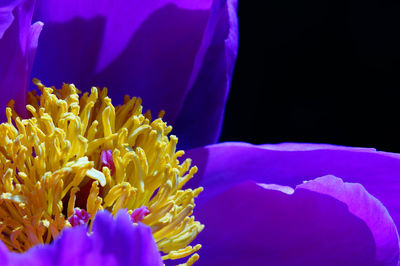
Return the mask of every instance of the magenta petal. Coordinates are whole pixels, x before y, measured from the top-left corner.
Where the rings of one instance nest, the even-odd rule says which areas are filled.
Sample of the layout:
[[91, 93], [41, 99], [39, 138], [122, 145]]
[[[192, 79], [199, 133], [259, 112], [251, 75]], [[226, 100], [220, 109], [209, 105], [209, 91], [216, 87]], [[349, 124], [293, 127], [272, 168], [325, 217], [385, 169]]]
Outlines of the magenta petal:
[[[378, 211], [376, 219], [382, 220], [387, 227], [369, 227], [367, 222], [350, 211], [346, 203], [332, 196], [298, 187], [292, 195], [273, 189], [268, 189], [249, 181], [240, 184], [216, 196], [197, 208], [196, 217], [207, 225], [198, 238], [198, 242], [203, 244], [200, 254], [199, 265], [394, 265], [392, 259], [398, 257], [398, 242], [396, 230], [385, 239], [393, 245], [397, 245], [397, 250], [392, 250], [382, 261], [378, 257], [379, 247], [375, 248], [374, 233], [381, 229], [395, 228], [389, 217], [384, 211]], [[358, 193], [361, 207], [370, 204], [380, 210], [384, 209], [380, 203], [360, 187], [353, 189], [352, 185], [343, 185], [339, 180], [337, 186], [333, 189], [351, 198]], [[334, 177], [328, 177], [313, 181], [314, 186], [327, 182]]]
[[14, 99], [16, 102], [16, 110], [23, 115], [25, 114], [26, 95], [34, 56], [36, 51], [38, 39], [42, 26], [41, 22], [31, 25], [33, 9], [35, 0], [26, 0], [24, 1], [13, 1], [7, 6], [0, 5], [0, 87], [2, 95], [0, 102], [1, 109], [0, 114], [1, 121], [5, 121], [5, 107], [9, 100]]

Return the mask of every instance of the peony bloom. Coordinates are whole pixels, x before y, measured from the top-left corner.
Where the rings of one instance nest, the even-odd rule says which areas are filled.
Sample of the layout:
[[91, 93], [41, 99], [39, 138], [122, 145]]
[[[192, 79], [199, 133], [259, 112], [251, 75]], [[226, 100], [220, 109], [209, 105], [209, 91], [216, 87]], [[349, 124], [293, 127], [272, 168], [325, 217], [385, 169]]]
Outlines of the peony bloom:
[[[152, 265], [196, 262], [205, 265], [399, 265], [399, 240], [396, 227], [400, 223], [397, 182], [400, 172], [400, 159], [398, 155], [368, 149], [308, 144], [253, 145], [241, 143], [228, 143], [200, 146], [214, 143], [218, 136], [237, 47], [236, 1], [153, 1], [149, 4], [135, 1], [38, 1], [34, 12], [34, 0], [8, 1], [0, 5], [0, 59], [0, 89], [5, 92], [1, 103], [3, 108], [11, 96], [15, 101], [15, 107], [7, 109], [6, 122], [0, 125], [1, 142], [0, 225], [1, 234], [0, 259], [3, 264], [16, 265]], [[61, 89], [47, 87], [35, 80], [41, 95], [32, 93], [25, 99], [32, 63], [34, 76]], [[150, 113], [142, 113], [141, 99], [127, 97], [122, 101], [123, 94], [141, 96], [146, 109], [163, 110], [155, 120]], [[183, 148], [199, 147], [186, 152], [176, 151], [177, 138], [169, 134], [172, 129], [163, 119], [174, 126], [172, 133], [178, 135]], [[92, 88], [90, 94], [80, 94], [77, 88], [88, 91], [92, 85], [109, 87], [109, 91]], [[30, 119], [17, 118], [17, 113]], [[25, 114], [23, 106], [29, 104]]]
[[[177, 137], [168, 134], [173, 130], [162, 119], [167, 110], [169, 119], [179, 131], [179, 127], [192, 128], [192, 134], [200, 134], [196, 142], [182, 142], [188, 146], [214, 142], [219, 132], [225, 100], [236, 55], [237, 39], [236, 3], [225, 1], [189, 3], [184, 1], [153, 2], [149, 4], [126, 3], [133, 14], [120, 15], [126, 6], [122, 2], [38, 1], [23, 0], [3, 3], [4, 19], [2, 23], [2, 53], [11, 55], [2, 62], [1, 75], [7, 77], [0, 88], [5, 92], [13, 92], [16, 96], [6, 112], [6, 122], [0, 125], [0, 155], [2, 179], [0, 189], [0, 239], [9, 250], [27, 255], [8, 254], [2, 246], [3, 256], [14, 264], [13, 257], [23, 261], [32, 255], [32, 261], [51, 264], [57, 261], [34, 257], [38, 254], [63, 252], [64, 240], [74, 234], [82, 236], [83, 229], [78, 233], [64, 228], [86, 226], [90, 235], [107, 234], [103, 226], [96, 231], [97, 213], [106, 209], [114, 215], [121, 211], [129, 214], [130, 224], [143, 223], [153, 236], [145, 238], [147, 245], [136, 244], [140, 253], [145, 246], [155, 246], [163, 253], [162, 260], [184, 259], [189, 266], [198, 259], [197, 252], [202, 245], [189, 246], [191, 242], [204, 227], [193, 217], [194, 201], [203, 188], [182, 188], [198, 170], [189, 159], [178, 161], [184, 151], [177, 151]], [[28, 93], [27, 100], [17, 96], [26, 95], [29, 75], [36, 50], [37, 56], [33, 70], [34, 77], [38, 68], [44, 81], [56, 83], [61, 76], [64, 81], [72, 80], [89, 93], [82, 93], [72, 84], [63, 84], [60, 89], [46, 87], [38, 80], [33, 81], [39, 90]], [[142, 99], [123, 95], [127, 87], [134, 87], [153, 109], [163, 109], [155, 120], [149, 111], [143, 114]], [[111, 246], [100, 247], [100, 254], [110, 253], [109, 264], [116, 260], [118, 265], [122, 265], [121, 257], [107, 251]], [[207, 106], [213, 121], [199, 115], [198, 105], [202, 100]], [[111, 85], [114, 90], [90, 88], [92, 84], [100, 86]], [[62, 263], [72, 261], [72, 252], [66, 255]], [[161, 256], [157, 254], [151, 263], [159, 265]], [[118, 98], [121, 105], [114, 105], [109, 98]], [[31, 16], [42, 21], [31, 26]], [[38, 44], [43, 21], [48, 29], [43, 31]], [[97, 254], [99, 249], [81, 247]], [[198, 92], [210, 89], [209, 96]], [[141, 260], [133, 260], [130, 265], [137, 265]], [[184, 122], [188, 115], [192, 122]], [[84, 35], [89, 42], [81, 41]], [[151, 252], [143, 257], [154, 256]], [[55, 42], [60, 45], [54, 50]]]

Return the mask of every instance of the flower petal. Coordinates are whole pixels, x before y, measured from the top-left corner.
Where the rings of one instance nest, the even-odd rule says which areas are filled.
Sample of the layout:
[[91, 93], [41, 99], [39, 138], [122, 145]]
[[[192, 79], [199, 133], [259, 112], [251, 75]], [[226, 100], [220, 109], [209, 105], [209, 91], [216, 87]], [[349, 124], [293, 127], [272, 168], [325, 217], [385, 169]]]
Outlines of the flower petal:
[[[237, 28], [236, 0], [209, 0], [187, 1], [180, 0], [134, 1], [119, 0], [115, 1], [77, 1], [40, 0], [35, 17], [45, 22], [46, 30], [42, 34], [36, 62], [33, 71], [33, 76], [41, 79], [44, 83], [59, 86], [63, 82], [75, 83], [80, 89], [87, 90], [92, 86], [108, 86], [111, 98], [117, 102], [122, 102], [122, 96], [126, 94], [143, 98], [144, 108], [150, 108], [155, 114], [162, 109], [166, 111], [166, 120], [173, 125], [179, 120], [177, 132], [186, 127], [190, 129], [183, 137], [186, 148], [205, 143], [214, 143], [218, 137], [237, 50]], [[208, 130], [198, 130], [206, 123]], [[192, 138], [186, 137], [195, 132], [198, 134]]]
[[296, 148], [288, 149], [287, 146], [279, 150], [279, 145], [271, 147], [265, 146], [258, 146], [242, 143], [224, 143], [188, 151], [186, 156], [193, 159], [194, 164], [198, 166], [200, 172], [188, 183], [189, 187], [203, 186], [208, 193], [201, 193], [196, 201], [197, 206], [233, 186], [247, 180], [252, 180], [259, 183], [276, 184], [294, 187], [304, 181], [331, 174], [341, 178], [346, 182], [360, 183], [387, 208], [396, 225], [400, 227], [400, 203], [398, 199], [400, 187], [400, 155], [391, 153], [378, 152], [371, 149], [336, 147], [322, 145], [319, 150], [317, 144], [313, 144], [310, 149], [309, 144], [300, 145]]
[[104, 254], [113, 254], [115, 257], [119, 265], [162, 265], [161, 257], [153, 238], [150, 228], [139, 222], [135, 227], [124, 209], [117, 213], [116, 220], [110, 227], [110, 223], [113, 219], [112, 216], [108, 213], [97, 214], [93, 227], [93, 231], [98, 233], [94, 235], [94, 245]]
[[62, 266], [73, 265], [85, 265], [85, 255], [93, 251], [91, 245], [90, 239], [87, 234], [86, 227], [82, 226], [64, 230], [59, 238], [51, 245], [41, 245], [33, 247], [27, 252], [21, 254], [19, 253], [10, 253], [10, 264], [19, 266], [28, 265], [36, 265], [53, 266], [58, 265]]
[[3, 37], [4, 33], [9, 27], [12, 23], [14, 19], [14, 17], [12, 13], [13, 9], [23, 0], [11, 0], [9, 1], [0, 3], [0, 39]]
[[17, 265], [68, 266], [78, 266], [105, 265], [109, 266], [126, 265], [136, 266], [141, 265], [161, 265], [161, 258], [156, 245], [152, 236], [150, 228], [142, 224], [134, 225], [130, 220], [129, 215], [123, 210], [117, 214], [115, 221], [108, 212], [99, 212], [96, 216], [93, 226], [93, 233], [88, 237], [86, 226], [81, 226], [65, 229], [59, 238], [51, 245], [42, 245], [31, 248], [28, 252], [20, 254], [3, 252], [0, 245], [0, 257], [8, 257], [10, 265]]
[[305, 183], [296, 187], [298, 188], [305, 189], [334, 197], [338, 200], [346, 204], [350, 212], [365, 222], [371, 231], [375, 241], [376, 251], [376, 256], [375, 260], [377, 265], [398, 265], [399, 259], [399, 242], [398, 233], [393, 221], [386, 209], [379, 201], [367, 192], [365, 191], [364, 187], [356, 183], [344, 183], [341, 179], [330, 176], [326, 176]]
[[9, 252], [7, 248], [3, 243], [4, 242], [0, 241], [0, 261], [6, 266], [9, 264], [8, 256]]
[[182, 144], [181, 148], [186, 149], [214, 143], [218, 140], [222, 124], [226, 101], [229, 90], [238, 48], [238, 29], [237, 6], [237, 0], [226, 0], [224, 1], [214, 1], [213, 6], [203, 42], [198, 54], [194, 69], [191, 76], [190, 90], [187, 95], [183, 106], [174, 128], [176, 134], [180, 139]]
[[[206, 224], [204, 231], [198, 236], [198, 242], [202, 243], [203, 247], [200, 251], [199, 265], [397, 265], [390, 260], [398, 256], [398, 240], [394, 225], [381, 204], [360, 186], [349, 184], [343, 184], [339, 179], [332, 177], [325, 177], [313, 181], [308, 185], [316, 189], [298, 187], [293, 194], [284, 193], [279, 189], [266, 188], [249, 181], [239, 184], [211, 199], [197, 208], [196, 216]], [[350, 211], [347, 205], [350, 202], [343, 198], [354, 200], [354, 196], [360, 200], [359, 205], [354, 207], [362, 208], [367, 205], [379, 210], [376, 219], [381, 219], [387, 227], [382, 229], [394, 229], [391, 235], [386, 235], [387, 239], [393, 246], [397, 245], [397, 250], [392, 250], [390, 254], [386, 253], [388, 261], [380, 260], [374, 254], [385, 247], [375, 245], [373, 236], [382, 228], [375, 227], [369, 228], [367, 222]], [[332, 193], [328, 194], [317, 191], [318, 186], [326, 187], [327, 183], [331, 187]], [[344, 195], [341, 201], [335, 197], [334, 193]]]
[[[145, 21], [154, 13], [165, 6], [169, 5], [186, 10], [206, 10], [210, 8], [211, 4], [211, 0], [184, 1], [185, 0], [157, 0], [149, 2], [120, 0], [114, 1], [102, 0], [98, 1], [94, 0], [83, 1], [75, 0], [68, 1], [46, 0], [42, 0], [38, 2], [35, 14], [36, 18], [45, 22], [52, 23], [68, 23], [75, 19], [80, 18], [84, 20], [89, 20], [98, 17], [102, 17], [106, 23], [102, 40], [102, 45], [99, 57], [99, 61], [96, 67], [97, 71], [104, 69], [109, 64], [117, 58], [127, 48], [132, 37], [140, 28]], [[162, 32], [148, 32], [148, 36], [155, 34], [166, 34]], [[164, 23], [167, 21], [156, 21], [157, 24]], [[59, 34], [72, 34], [67, 31]], [[172, 20], [175, 18], [171, 15], [168, 19]], [[196, 20], [191, 20], [190, 23], [196, 23]], [[178, 27], [181, 25], [174, 25]], [[168, 32], [174, 34], [173, 32]]]
[[28, 84], [34, 56], [36, 51], [38, 39], [43, 24], [39, 22], [31, 25], [34, 4], [35, 0], [26, 0], [24, 1], [9, 1], [5, 5], [1, 3], [0, 10], [0, 78], [0, 89], [2, 96], [0, 99], [0, 105], [2, 108], [0, 112], [0, 117], [1, 121], [5, 121], [5, 112], [4, 108], [12, 98], [19, 103], [15, 109], [23, 116], [26, 112], [25, 107]]

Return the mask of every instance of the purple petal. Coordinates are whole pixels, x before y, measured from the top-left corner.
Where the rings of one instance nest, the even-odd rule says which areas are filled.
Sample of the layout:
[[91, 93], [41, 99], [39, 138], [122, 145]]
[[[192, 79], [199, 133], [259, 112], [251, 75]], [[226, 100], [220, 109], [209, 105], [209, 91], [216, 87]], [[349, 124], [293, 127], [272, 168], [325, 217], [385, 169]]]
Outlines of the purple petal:
[[0, 3], [0, 39], [2, 38], [5, 32], [10, 26], [12, 23], [14, 19], [14, 17], [12, 13], [13, 9], [23, 0], [11, 0], [9, 1]]
[[2, 248], [0, 245], [0, 259], [4, 257], [9, 259], [11, 265], [32, 265], [55, 266], [75, 266], [105, 265], [109, 266], [126, 265], [136, 266], [141, 265], [161, 265], [161, 258], [156, 245], [152, 236], [150, 228], [142, 224], [135, 225], [131, 222], [128, 214], [122, 210], [117, 215], [115, 221], [108, 212], [101, 212], [96, 215], [93, 226], [93, 233], [88, 237], [86, 226], [78, 226], [64, 230], [59, 238], [52, 245], [46, 245], [36, 246], [32, 248], [27, 252], [23, 254], [2, 252]]
[[[38, 2], [35, 12], [35, 17], [45, 22], [54, 23], [68, 23], [72, 20], [79, 18], [86, 20], [90, 20], [97, 17], [101, 17], [106, 22], [104, 29], [104, 33], [101, 37], [102, 46], [98, 57], [99, 61], [96, 67], [97, 71], [104, 69], [113, 61], [118, 58], [129, 45], [131, 39], [150, 16], [162, 8], [168, 5], [172, 5], [178, 8], [186, 10], [206, 10], [210, 8], [211, 4], [210, 0], [187, 1], [181, 0], [157, 0], [146, 3], [142, 1], [128, 1], [124, 0], [110, 1], [105, 0], [101, 1], [92, 0], [84, 1], [74, 0], [68, 1], [46, 0], [42, 0]], [[165, 34], [162, 32], [148, 32], [148, 37], [153, 34]], [[156, 23], [160, 24], [166, 21], [159, 21]], [[198, 21], [193, 20], [189, 22], [196, 23]], [[170, 19], [174, 19], [171, 13]], [[178, 27], [181, 25], [174, 25]], [[72, 34], [67, 32], [63, 33]]]
[[0, 241], [0, 261], [4, 264], [2, 265], [7, 266], [9, 264], [9, 260], [8, 257], [9, 251], [5, 245], [4, 245], [2, 241]]
[[26, 0], [24, 1], [8, 1], [7, 5], [1, 4], [0, 9], [0, 78], [0, 90], [2, 94], [0, 101], [0, 117], [1, 121], [5, 121], [5, 107], [9, 100], [13, 99], [17, 102], [16, 109], [21, 115], [25, 115], [26, 94], [34, 56], [36, 51], [38, 38], [43, 25], [39, 22], [31, 25], [33, 9], [35, 0]]
[[220, 133], [226, 101], [229, 90], [238, 48], [238, 29], [237, 6], [237, 0], [228, 0], [224, 1], [215, 1], [213, 6], [203, 42], [199, 52], [194, 71], [192, 72], [190, 85], [191, 89], [187, 95], [174, 129], [174, 133], [180, 138], [182, 148], [186, 149], [205, 145], [217, 142]]
[[398, 199], [400, 188], [400, 156], [396, 154], [375, 151], [371, 149], [337, 147], [337, 149], [323, 145], [318, 149], [318, 144], [313, 144], [309, 150], [308, 144], [301, 145], [296, 149], [288, 149], [287, 145], [270, 147], [266, 146], [258, 146], [241, 143], [224, 143], [188, 151], [186, 156], [192, 158], [195, 165], [199, 166], [199, 171], [189, 183], [188, 187], [204, 186], [206, 193], [201, 193], [195, 203], [199, 205], [235, 185], [247, 180], [252, 180], [259, 183], [276, 184], [294, 187], [304, 181], [331, 174], [341, 178], [346, 182], [359, 183], [386, 206], [396, 225], [400, 227], [400, 203]]
[[[298, 186], [293, 194], [282, 193], [280, 189], [267, 189], [250, 181], [242, 183], [216, 196], [197, 208], [196, 217], [207, 225], [198, 238], [198, 242], [204, 244], [200, 252], [199, 265], [396, 265], [394, 258], [398, 260], [398, 241], [396, 230], [383, 206], [360, 186], [352, 184], [343, 184], [340, 180], [333, 177], [323, 177], [307, 184], [315, 189]], [[358, 210], [366, 205], [378, 211], [374, 217], [367, 216], [367, 221], [350, 211], [348, 206], [356, 197], [359, 201], [359, 205], [353, 205]], [[375, 246], [374, 236], [379, 233], [380, 229], [391, 231], [393, 234], [383, 234], [386, 243], [390, 243], [390, 247], [397, 246], [396, 250], [379, 253], [387, 246]], [[375, 226], [369, 227], [369, 220], [380, 220], [383, 228]], [[331, 187], [331, 193], [325, 194], [319, 187], [325, 188], [328, 183]], [[340, 200], [336, 199], [337, 194], [342, 196]], [[387, 257], [378, 258], [384, 253]]]
[[356, 183], [345, 183], [340, 179], [330, 176], [326, 176], [297, 186], [297, 188], [305, 189], [327, 195], [333, 197], [347, 205], [350, 212], [365, 222], [371, 231], [375, 241], [376, 251], [376, 257], [375, 259], [378, 265], [398, 265], [399, 259], [399, 242], [397, 230], [392, 219], [384, 206], [375, 198], [367, 192], [365, 191], [364, 187]]
[[[296, 151], [317, 150], [325, 149], [342, 150], [350, 150], [354, 151], [357, 150], [364, 151], [368, 150], [372, 151], [376, 151], [376, 149], [372, 148], [362, 148], [352, 147], [342, 146], [329, 144], [325, 144], [303, 143], [280, 143], [278, 144], [266, 144], [258, 145], [258, 147], [260, 147], [265, 148], [270, 150], [287, 151]], [[250, 145], [252, 144], [244, 143], [240, 143], [243, 145]]]
[[[124, 94], [142, 97], [145, 109], [150, 108], [154, 114], [163, 109], [166, 110], [166, 119], [171, 125], [179, 119], [181, 128], [186, 125], [194, 127], [208, 121], [208, 130], [199, 131], [195, 138], [185, 138], [185, 147], [215, 142], [219, 134], [226, 97], [228, 91], [237, 49], [237, 29], [236, 0], [201, 0], [197, 1], [163, 0], [145, 2], [120, 0], [114, 1], [69, 1], [46, 0], [40, 1], [35, 16], [46, 23], [46, 28], [41, 37], [37, 60], [34, 66], [33, 75], [49, 85], [59, 85], [63, 82], [72, 82], [85, 91], [93, 85], [108, 87], [110, 95], [115, 102], [121, 102]], [[187, 101], [192, 102], [198, 98], [201, 108], [194, 107], [185, 103], [187, 95]], [[191, 140], [197, 142], [192, 145]]]
[[31, 248], [28, 252], [20, 254], [18, 253], [10, 253], [10, 265], [36, 265], [53, 266], [58, 265], [62, 266], [73, 265], [87, 265], [84, 263], [86, 254], [93, 252], [90, 239], [87, 234], [86, 227], [81, 226], [71, 229], [67, 229], [63, 231], [61, 236], [51, 245], [42, 245]]
[[93, 227], [93, 231], [99, 234], [94, 234], [93, 239], [96, 247], [100, 250], [102, 254], [113, 254], [115, 257], [119, 265], [162, 265], [161, 257], [153, 238], [150, 228], [141, 223], [134, 226], [129, 216], [124, 209], [117, 213], [116, 222], [109, 224], [113, 219], [109, 213], [97, 214]]

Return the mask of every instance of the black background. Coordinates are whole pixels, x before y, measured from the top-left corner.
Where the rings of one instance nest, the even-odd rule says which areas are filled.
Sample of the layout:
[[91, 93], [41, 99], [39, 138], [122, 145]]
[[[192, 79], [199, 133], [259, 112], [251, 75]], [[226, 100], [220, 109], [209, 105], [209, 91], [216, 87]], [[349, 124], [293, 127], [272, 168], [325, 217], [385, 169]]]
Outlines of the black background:
[[226, 110], [223, 130], [220, 141], [244, 141], [254, 143], [305, 142], [337, 144], [364, 147], [374, 147], [380, 150], [400, 152], [400, 131], [398, 127], [400, 120], [400, 1], [308, 1], [304, 0], [282, 1], [239, 1], [240, 42], [238, 58]]

